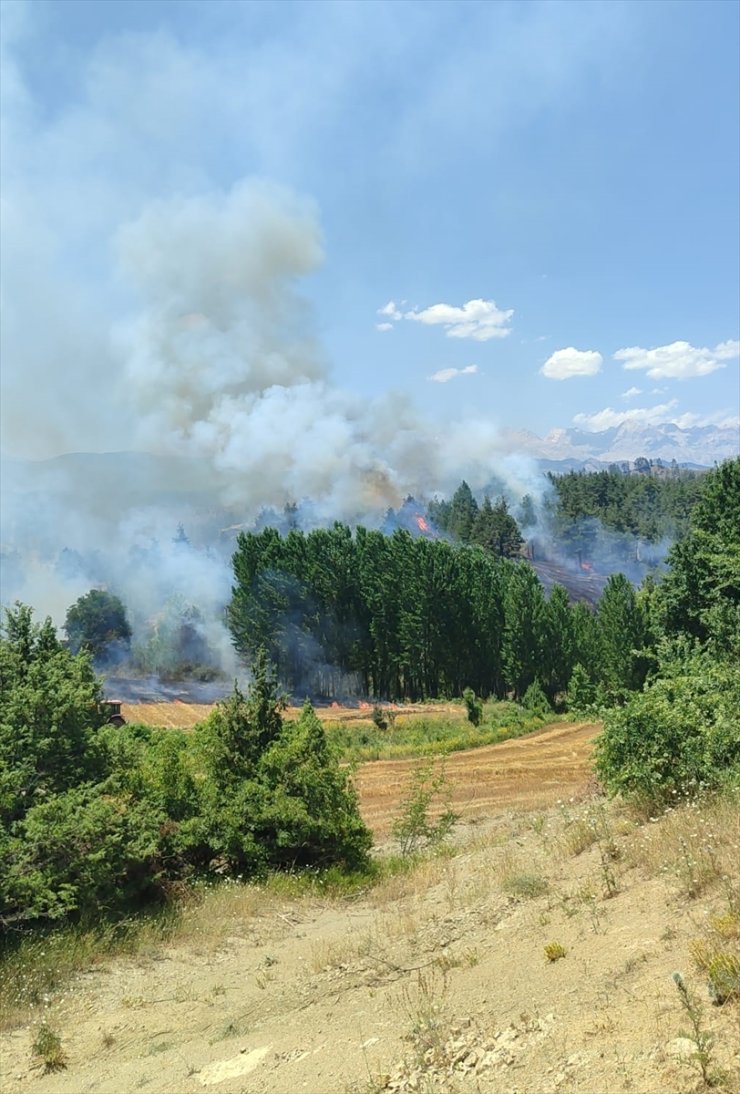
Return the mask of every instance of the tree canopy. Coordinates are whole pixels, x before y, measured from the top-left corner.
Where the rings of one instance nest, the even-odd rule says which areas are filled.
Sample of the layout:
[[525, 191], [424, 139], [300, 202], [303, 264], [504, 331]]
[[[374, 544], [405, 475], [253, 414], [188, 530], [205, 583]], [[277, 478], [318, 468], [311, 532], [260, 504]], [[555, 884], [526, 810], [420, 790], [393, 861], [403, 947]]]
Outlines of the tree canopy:
[[132, 634], [126, 615], [125, 607], [119, 597], [105, 590], [93, 589], [81, 597], [68, 609], [64, 626], [68, 644], [72, 653], [76, 653], [83, 649], [91, 653], [94, 658], [104, 657], [113, 644], [119, 644], [128, 649]]

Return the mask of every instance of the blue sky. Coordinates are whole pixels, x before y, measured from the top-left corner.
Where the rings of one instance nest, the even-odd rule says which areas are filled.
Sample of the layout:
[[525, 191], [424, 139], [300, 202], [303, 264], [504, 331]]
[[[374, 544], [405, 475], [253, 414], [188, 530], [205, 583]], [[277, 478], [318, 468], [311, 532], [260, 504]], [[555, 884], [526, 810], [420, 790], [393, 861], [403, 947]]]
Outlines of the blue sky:
[[[604, 428], [626, 417], [690, 425], [724, 421], [738, 415], [739, 237], [738, 3], [695, 2], [337, 3], [97, 0], [2, 4], [4, 51], [3, 112], [5, 449], [42, 456], [69, 449], [127, 447], [111, 440], [130, 366], [121, 364], [120, 333], [148, 290], [163, 293], [164, 275], [148, 278], [148, 257], [131, 227], [180, 202], [220, 202], [251, 178], [271, 187], [316, 238], [280, 275], [309, 303], [313, 361], [299, 368], [360, 399], [404, 400], [435, 421], [474, 416], [543, 434], [556, 427]], [[189, 244], [170, 218], [163, 240]]]

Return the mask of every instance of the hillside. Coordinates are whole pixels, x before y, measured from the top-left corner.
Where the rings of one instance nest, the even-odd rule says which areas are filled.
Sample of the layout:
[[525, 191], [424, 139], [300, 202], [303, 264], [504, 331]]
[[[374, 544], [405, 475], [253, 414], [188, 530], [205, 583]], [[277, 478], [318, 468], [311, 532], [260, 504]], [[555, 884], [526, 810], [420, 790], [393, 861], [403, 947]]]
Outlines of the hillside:
[[[700, 1003], [702, 1028], [715, 1036], [709, 1063], [724, 1074], [717, 1090], [739, 1090], [738, 1002], [713, 1007], [691, 953], [696, 936], [711, 941], [724, 923], [726, 951], [738, 926], [727, 905], [740, 884], [734, 852], [740, 838], [740, 812], [728, 803], [676, 811], [644, 825], [593, 795], [584, 776], [593, 727], [559, 728], [498, 747], [449, 760], [462, 815], [450, 849], [364, 892], [342, 895], [291, 892], [291, 887], [231, 885], [214, 890], [199, 904], [189, 904], [170, 942], [150, 941], [131, 956], [88, 967], [71, 985], [21, 1013], [1, 1052], [4, 1090], [53, 1094], [146, 1090], [184, 1094], [211, 1088], [224, 1094], [354, 1094], [418, 1090], [448, 1094], [529, 1094], [697, 1091], [702, 1085], [690, 1058], [695, 1046], [682, 1032], [690, 1025], [671, 974], [679, 969]], [[371, 764], [358, 772], [363, 810], [382, 840], [401, 794], [403, 765]], [[42, 1017], [61, 1037], [67, 1068], [48, 1074], [30, 1051]], [[547, 961], [543, 947], [553, 941], [563, 945], [563, 960]]]

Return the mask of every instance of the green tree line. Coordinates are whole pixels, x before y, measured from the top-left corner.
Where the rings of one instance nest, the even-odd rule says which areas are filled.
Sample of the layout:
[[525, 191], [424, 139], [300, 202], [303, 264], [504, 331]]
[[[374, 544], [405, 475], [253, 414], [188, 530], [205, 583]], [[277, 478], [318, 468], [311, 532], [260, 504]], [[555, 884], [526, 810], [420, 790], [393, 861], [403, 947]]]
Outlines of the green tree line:
[[641, 684], [648, 666], [642, 650], [652, 641], [641, 599], [623, 575], [611, 576], [596, 613], [581, 604], [572, 605], [564, 588], [556, 586], [547, 598], [534, 570], [525, 562], [502, 558], [485, 548], [423, 538], [399, 529], [391, 535], [335, 524], [333, 528], [310, 531], [291, 530], [284, 538], [274, 528], [240, 535], [233, 561], [235, 581], [228, 617], [235, 648], [247, 660], [258, 647], [266, 649], [285, 687], [294, 692], [304, 689], [332, 694], [353, 677], [359, 692], [391, 700], [414, 700], [461, 695], [466, 687], [485, 697], [522, 696], [536, 680], [551, 700], [566, 690], [576, 663], [590, 682], [614, 695]]

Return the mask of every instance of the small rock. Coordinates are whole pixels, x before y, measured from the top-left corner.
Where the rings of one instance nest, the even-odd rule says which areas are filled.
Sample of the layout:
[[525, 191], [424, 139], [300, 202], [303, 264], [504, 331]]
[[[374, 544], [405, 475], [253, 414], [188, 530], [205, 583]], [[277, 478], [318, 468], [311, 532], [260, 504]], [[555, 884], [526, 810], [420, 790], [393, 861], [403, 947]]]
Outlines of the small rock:
[[670, 1055], [679, 1058], [689, 1058], [696, 1054], [696, 1045], [690, 1038], [684, 1037], [677, 1037], [666, 1045], [666, 1052]]

